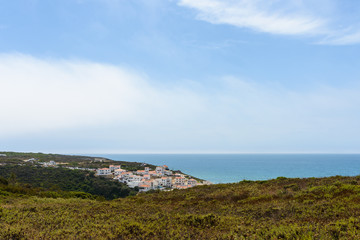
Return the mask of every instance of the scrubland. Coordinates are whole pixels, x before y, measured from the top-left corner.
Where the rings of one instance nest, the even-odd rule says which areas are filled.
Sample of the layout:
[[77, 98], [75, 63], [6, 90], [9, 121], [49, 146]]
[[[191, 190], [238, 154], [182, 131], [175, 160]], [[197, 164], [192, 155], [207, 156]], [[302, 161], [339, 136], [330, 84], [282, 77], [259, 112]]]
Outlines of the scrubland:
[[360, 177], [337, 177], [298, 179], [279, 178], [267, 181], [244, 181], [232, 184], [218, 184], [168, 192], [155, 192], [111, 200], [104, 200], [73, 194], [68, 195], [63, 191], [53, 195], [47, 194], [45, 190], [28, 194], [26, 187], [3, 179], [0, 183], [0, 239], [360, 239]]

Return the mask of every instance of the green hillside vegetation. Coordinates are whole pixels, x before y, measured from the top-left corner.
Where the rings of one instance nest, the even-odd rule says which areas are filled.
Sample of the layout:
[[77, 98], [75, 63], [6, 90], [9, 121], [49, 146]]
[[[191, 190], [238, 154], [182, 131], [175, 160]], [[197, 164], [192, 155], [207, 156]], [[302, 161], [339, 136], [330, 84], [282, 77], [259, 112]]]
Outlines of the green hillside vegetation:
[[266, 181], [244, 181], [233, 184], [218, 184], [168, 192], [145, 193], [125, 198], [108, 201], [101, 201], [77, 198], [53, 198], [14, 192], [9, 189], [12, 185], [4, 180], [0, 184], [0, 239], [270, 239], [360, 239], [360, 177], [337, 177], [326, 178], [292, 179], [282, 178]]
[[72, 191], [88, 193], [92, 195], [102, 196], [108, 200], [137, 194], [137, 190], [129, 188], [127, 185], [119, 182], [101, 177], [96, 177], [94, 172], [79, 170], [72, 170], [64, 168], [48, 168], [36, 166], [30, 166], [6, 165], [4, 166], [0, 166], [0, 176], [6, 179], [11, 179], [11, 177], [15, 178], [13, 181], [20, 184], [37, 188], [47, 189], [53, 191]]
[[0, 156], [0, 163], [13, 164], [25, 163], [23, 161], [29, 159], [34, 158], [41, 162], [45, 162], [54, 161], [60, 165], [65, 166], [77, 167], [86, 168], [98, 168], [109, 167], [110, 164], [117, 165], [121, 165], [123, 169], [131, 171], [139, 170], [143, 170], [145, 166], [150, 166], [153, 170], [155, 167], [154, 165], [135, 162], [120, 161], [116, 161], [101, 157], [94, 157], [71, 155], [52, 154], [36, 153], [9, 152], [0, 152], [0, 154], [6, 154], [6, 156]]

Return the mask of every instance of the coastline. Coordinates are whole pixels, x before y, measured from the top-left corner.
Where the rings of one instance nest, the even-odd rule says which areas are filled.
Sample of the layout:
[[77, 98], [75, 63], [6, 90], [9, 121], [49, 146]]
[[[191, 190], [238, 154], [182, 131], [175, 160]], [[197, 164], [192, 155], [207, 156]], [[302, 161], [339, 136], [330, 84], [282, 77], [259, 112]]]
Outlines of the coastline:
[[290, 178], [328, 177], [337, 175], [346, 176], [355, 176], [360, 174], [360, 154], [96, 154], [98, 155], [85, 154], [92, 156], [103, 156], [118, 161], [144, 162], [157, 165], [164, 164], [168, 165], [172, 169], [180, 169], [184, 172], [192, 176], [207, 180], [213, 183], [233, 183], [245, 180], [265, 180], [274, 179], [281, 176]]

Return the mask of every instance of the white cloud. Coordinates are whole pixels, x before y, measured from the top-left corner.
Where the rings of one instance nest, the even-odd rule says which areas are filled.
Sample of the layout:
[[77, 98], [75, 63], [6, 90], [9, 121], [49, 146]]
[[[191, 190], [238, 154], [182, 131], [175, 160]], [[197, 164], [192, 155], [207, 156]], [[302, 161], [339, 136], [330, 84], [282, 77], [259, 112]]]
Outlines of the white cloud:
[[344, 13], [337, 9], [337, 5], [342, 3], [337, 0], [323, 0], [319, 1], [299, 0], [216, 0], [199, 0], [195, 1], [189, 0], [180, 0], [178, 5], [198, 10], [197, 18], [215, 24], [227, 24], [243, 28], [248, 28], [253, 30], [272, 34], [291, 35], [299, 35], [320, 38], [317, 42], [324, 44], [342, 45], [360, 43], [359, 32], [356, 27], [360, 19], [356, 22], [350, 22], [344, 23], [344, 20], [349, 13]]
[[353, 32], [341, 34], [337, 34], [334, 36], [330, 36], [318, 42], [321, 44], [340, 45], [345, 45], [356, 44], [360, 43], [360, 32], [354, 31]]
[[277, 9], [273, 9], [279, 4], [278, 1], [267, 1], [251, 0], [229, 1], [207, 0], [191, 1], [193, 0], [181, 0], [179, 4], [199, 10], [198, 18], [210, 22], [220, 24], [228, 24], [240, 27], [250, 28], [258, 31], [277, 34], [287, 34], [291, 35], [302, 34], [311, 34], [319, 31], [324, 26], [325, 22], [323, 19], [305, 13], [297, 12], [292, 12], [288, 13], [285, 11], [289, 4], [285, 4], [281, 7]]
[[[45, 141], [50, 142], [66, 131], [67, 139], [80, 139], [84, 142], [72, 140], [71, 144], [80, 144], [85, 149], [87, 144], [102, 146], [102, 148], [135, 151], [144, 149], [148, 151], [267, 151], [299, 151], [303, 150], [345, 151], [351, 148], [358, 151], [360, 130], [358, 124], [360, 117], [360, 86], [354, 86], [342, 89], [327, 87], [319, 87], [307, 92], [295, 91], [275, 86], [259, 85], [232, 77], [221, 77], [217, 86], [182, 84], [161, 86], [145, 76], [121, 67], [84, 61], [40, 59], [24, 55], [0, 55], [0, 144], [16, 138], [18, 142], [26, 137], [47, 136]], [[96, 136], [86, 140], [77, 129], [87, 136]]]
[[[167, 107], [169, 103], [161, 98], [165, 98], [175, 104], [178, 100], [174, 95], [179, 94], [175, 88], [170, 93], [166, 89], [159, 94], [159, 90], [152, 87], [146, 82], [146, 77], [126, 69], [110, 65], [79, 61], [60, 61], [48, 59], [43, 60], [25, 55], [0, 55], [0, 88], [2, 92], [0, 96], [0, 109], [1, 113], [0, 130], [2, 136], [6, 135], [80, 126], [93, 126], [104, 124], [133, 121], [137, 122], [141, 121], [145, 113], [152, 110], [147, 107], [160, 110]], [[188, 95], [188, 102], [193, 98]], [[181, 92], [185, 97], [187, 92]]]

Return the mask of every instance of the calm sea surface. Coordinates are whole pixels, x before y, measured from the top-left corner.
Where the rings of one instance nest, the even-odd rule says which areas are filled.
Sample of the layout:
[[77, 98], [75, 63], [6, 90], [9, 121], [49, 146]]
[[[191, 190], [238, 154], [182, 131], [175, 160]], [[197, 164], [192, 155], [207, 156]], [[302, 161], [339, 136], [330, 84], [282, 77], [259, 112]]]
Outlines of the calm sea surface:
[[338, 175], [351, 176], [360, 175], [360, 154], [109, 154], [91, 155], [87, 154], [85, 155], [104, 157], [114, 160], [142, 162], [158, 165], [168, 165], [171, 170], [178, 170], [202, 179], [208, 180], [214, 183], [226, 183], [237, 182], [245, 179], [250, 180], [263, 180], [275, 178], [280, 176], [289, 177], [298, 177], [302, 178], [311, 177], [321, 177]]

